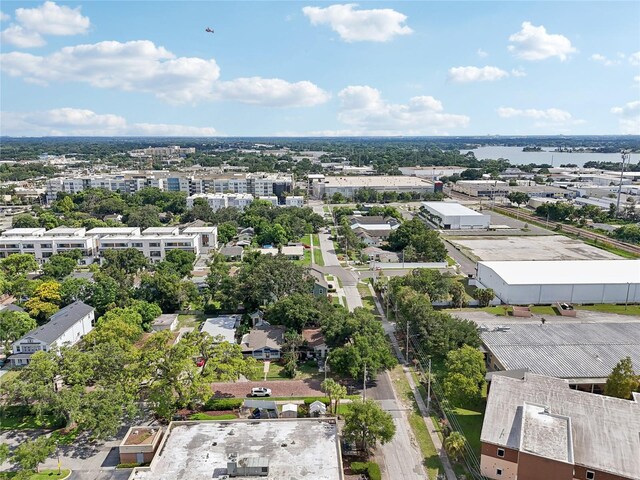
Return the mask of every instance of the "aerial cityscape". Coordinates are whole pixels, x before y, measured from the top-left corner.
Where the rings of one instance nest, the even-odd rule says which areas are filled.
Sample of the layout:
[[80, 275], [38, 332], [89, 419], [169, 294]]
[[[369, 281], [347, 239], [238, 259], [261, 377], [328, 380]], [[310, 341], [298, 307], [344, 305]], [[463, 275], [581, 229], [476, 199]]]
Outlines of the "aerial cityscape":
[[0, 480], [252, 480], [640, 480], [640, 3], [633, 1], [566, 2], [428, 1], [345, 3], [293, 1], [28, 1], [0, 3]]

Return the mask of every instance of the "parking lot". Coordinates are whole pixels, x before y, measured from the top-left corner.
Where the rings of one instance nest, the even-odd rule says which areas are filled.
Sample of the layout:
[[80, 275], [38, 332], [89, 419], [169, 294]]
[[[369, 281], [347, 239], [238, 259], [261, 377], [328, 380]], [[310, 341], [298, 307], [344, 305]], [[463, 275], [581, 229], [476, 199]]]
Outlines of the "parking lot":
[[550, 236], [520, 236], [462, 237], [450, 238], [449, 241], [459, 248], [462, 252], [474, 260], [499, 261], [546, 260], [589, 260], [620, 259], [616, 255], [573, 239], [559, 235]]

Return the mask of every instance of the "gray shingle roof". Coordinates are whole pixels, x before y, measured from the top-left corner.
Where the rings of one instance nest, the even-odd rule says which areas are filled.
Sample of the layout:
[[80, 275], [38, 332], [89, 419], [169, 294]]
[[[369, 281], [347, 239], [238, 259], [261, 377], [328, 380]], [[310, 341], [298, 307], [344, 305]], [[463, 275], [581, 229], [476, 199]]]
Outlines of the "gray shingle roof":
[[[570, 389], [568, 383], [563, 380], [526, 373], [524, 381], [504, 376], [494, 376], [489, 395], [481, 435], [481, 441], [518, 450], [527, 431], [523, 422], [523, 410], [526, 403], [548, 407], [549, 414], [570, 417], [573, 457], [575, 464], [629, 478], [640, 478], [640, 403]], [[531, 449], [543, 451], [547, 445], [536, 444], [527, 446]], [[563, 452], [558, 451], [544, 454], [553, 457]], [[564, 443], [557, 443], [559, 450], [564, 449]], [[562, 435], [561, 429], [557, 429], [554, 435]]]
[[29, 332], [21, 338], [31, 337], [47, 344], [53, 343], [66, 331], [76, 323], [94, 310], [92, 307], [80, 301], [76, 301], [60, 310], [50, 317], [50, 320], [45, 324]]
[[255, 350], [267, 347], [274, 349], [281, 349], [284, 339], [284, 335], [285, 331], [284, 327], [274, 326], [265, 326], [252, 329], [245, 336], [242, 341], [241, 347], [243, 351]]
[[567, 379], [604, 379], [610, 374], [613, 368], [622, 358], [630, 356], [635, 365], [640, 365], [640, 323], [632, 322], [623, 323], [580, 323], [508, 324], [509, 329], [505, 331], [495, 330], [481, 333], [481, 338], [485, 346], [507, 370], [528, 368], [531, 373]]

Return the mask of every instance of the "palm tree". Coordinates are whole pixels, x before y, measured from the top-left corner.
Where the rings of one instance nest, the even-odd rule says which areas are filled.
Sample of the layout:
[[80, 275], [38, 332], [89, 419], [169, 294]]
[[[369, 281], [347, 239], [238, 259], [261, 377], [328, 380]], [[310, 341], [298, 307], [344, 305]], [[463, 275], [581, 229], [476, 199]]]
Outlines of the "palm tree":
[[464, 451], [466, 439], [460, 432], [453, 432], [445, 439], [444, 444], [445, 450], [450, 457], [454, 460], [458, 460], [462, 455]]

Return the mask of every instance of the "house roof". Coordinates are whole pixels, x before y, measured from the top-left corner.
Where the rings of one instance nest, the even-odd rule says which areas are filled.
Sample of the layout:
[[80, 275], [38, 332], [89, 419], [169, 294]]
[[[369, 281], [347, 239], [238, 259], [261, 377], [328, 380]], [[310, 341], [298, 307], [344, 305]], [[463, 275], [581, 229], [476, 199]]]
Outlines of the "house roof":
[[220, 253], [225, 256], [231, 257], [234, 256], [239, 256], [243, 254], [243, 248], [238, 246], [231, 246], [229, 247], [223, 247], [220, 249]]
[[31, 337], [47, 344], [52, 344], [70, 328], [89, 314], [94, 311], [93, 307], [86, 304], [81, 301], [77, 301], [60, 310], [50, 317], [49, 321], [45, 324], [29, 332], [21, 338], [18, 342], [27, 337]]
[[506, 370], [521, 369], [527, 368], [533, 373], [567, 379], [605, 379], [620, 359], [630, 356], [634, 364], [640, 365], [640, 322], [606, 323], [552, 323], [548, 322], [544, 325], [511, 323], [480, 334], [483, 343]]
[[244, 335], [241, 345], [243, 351], [251, 350], [251, 351], [267, 347], [274, 349], [280, 349], [284, 340], [285, 327], [263, 325], [265, 326], [258, 327], [251, 329], [249, 333]]
[[320, 328], [315, 329], [302, 329], [302, 335], [304, 339], [307, 343], [309, 347], [316, 347], [325, 344], [325, 339], [323, 334]]
[[[638, 478], [640, 474], [640, 403], [571, 389], [567, 381], [553, 378], [526, 373], [524, 380], [495, 375], [489, 393], [480, 441], [518, 450], [522, 447], [534, 453], [551, 458], [564, 458], [569, 460], [567, 428], [571, 430], [573, 463], [628, 478]], [[527, 411], [527, 404], [546, 407], [546, 412]], [[552, 428], [541, 427], [547, 416], [553, 416]], [[532, 417], [538, 427], [530, 429]], [[535, 435], [536, 430], [543, 431], [544, 435]], [[570, 422], [562, 421], [562, 417], [569, 418]]]
[[0, 305], [0, 311], [6, 311], [21, 312], [25, 312], [25, 310], [21, 307], [17, 305], [13, 304], [10, 304], [6, 305]]
[[380, 229], [382, 230], [374, 229], [369, 229], [365, 230], [358, 226], [355, 230], [356, 235], [359, 237], [382, 238], [388, 238], [392, 230], [390, 229]]
[[173, 313], [171, 314], [162, 314], [153, 320], [152, 325], [153, 326], [165, 326], [169, 327], [170, 326], [177, 320], [178, 315], [177, 313]]
[[240, 324], [241, 319], [241, 315], [233, 314], [235, 315], [222, 316], [207, 318], [201, 327], [201, 331], [209, 334], [215, 338], [219, 336], [223, 337], [223, 341], [227, 341], [231, 343], [235, 343], [235, 334], [237, 326]]

